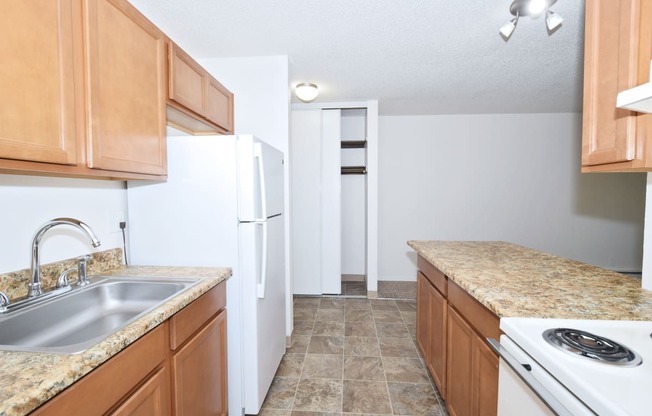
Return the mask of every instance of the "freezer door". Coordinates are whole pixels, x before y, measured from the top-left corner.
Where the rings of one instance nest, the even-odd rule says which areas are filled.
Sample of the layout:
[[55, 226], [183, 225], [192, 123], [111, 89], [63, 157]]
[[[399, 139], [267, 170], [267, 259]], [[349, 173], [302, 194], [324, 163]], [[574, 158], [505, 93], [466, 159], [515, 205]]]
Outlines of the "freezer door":
[[284, 205], [284, 166], [283, 153], [264, 142], [252, 136], [242, 135], [238, 137], [238, 157], [239, 221], [260, 221], [282, 213]]
[[285, 301], [284, 250], [284, 216], [280, 215], [263, 222], [240, 223], [240, 238], [242, 293], [242, 320], [245, 414], [258, 414], [285, 351]]

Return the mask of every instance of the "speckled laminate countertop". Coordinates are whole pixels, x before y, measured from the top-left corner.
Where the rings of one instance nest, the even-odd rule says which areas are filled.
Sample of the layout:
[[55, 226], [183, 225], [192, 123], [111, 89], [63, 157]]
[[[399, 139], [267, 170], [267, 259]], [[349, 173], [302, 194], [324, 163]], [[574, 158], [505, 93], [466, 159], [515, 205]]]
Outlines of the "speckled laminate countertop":
[[652, 320], [652, 291], [643, 290], [639, 279], [568, 259], [563, 258], [506, 242], [452, 241], [409, 241], [407, 244], [475, 298], [500, 317], [522, 317], [621, 320]]
[[126, 347], [206, 292], [229, 277], [232, 270], [227, 268], [131, 266], [119, 268], [102, 274], [124, 277], [199, 277], [201, 281], [166, 303], [143, 316], [84, 352], [72, 355], [0, 351], [0, 415], [6, 416], [27, 414], [60, 392]]

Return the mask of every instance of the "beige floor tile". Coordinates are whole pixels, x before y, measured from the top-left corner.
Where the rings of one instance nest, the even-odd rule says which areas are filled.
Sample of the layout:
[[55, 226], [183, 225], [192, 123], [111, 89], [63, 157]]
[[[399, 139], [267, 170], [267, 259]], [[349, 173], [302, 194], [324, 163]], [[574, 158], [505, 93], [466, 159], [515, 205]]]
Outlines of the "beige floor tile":
[[371, 309], [347, 309], [345, 315], [345, 322], [373, 322], [373, 318], [372, 314]]
[[258, 416], [291, 416], [292, 412], [289, 410], [268, 409], [267, 409], [263, 408], [258, 414]]
[[350, 380], [344, 380], [343, 389], [342, 412], [354, 413], [385, 414], [391, 413], [391, 406], [388, 394], [387, 386], [385, 382]]
[[288, 354], [286, 353], [283, 357], [279, 366], [276, 373], [276, 377], [300, 377], [303, 365], [305, 354]]
[[342, 400], [342, 380], [306, 379], [302, 378], [298, 386], [292, 410], [305, 411], [330, 412], [340, 412]]
[[377, 322], [376, 325], [376, 329], [378, 337], [409, 338], [410, 336], [406, 325], [402, 323], [397, 324], [393, 324]]
[[377, 333], [376, 328], [373, 322], [345, 322], [345, 336], [364, 336], [368, 337], [371, 336], [376, 337]]
[[358, 380], [381, 381], [385, 381], [385, 374], [383, 370], [383, 363], [380, 357], [354, 356], [349, 355], [344, 357], [344, 380]]
[[344, 337], [327, 336], [311, 336], [308, 348], [308, 354], [343, 354]]
[[293, 328], [293, 334], [294, 336], [301, 335], [311, 335], [314, 324], [314, 321], [294, 321]]
[[398, 311], [398, 307], [395, 301], [393, 300], [373, 299], [369, 301], [372, 307], [372, 309], [377, 310], [394, 310]]
[[306, 353], [310, 340], [310, 336], [300, 335], [302, 336], [292, 336], [292, 346], [286, 349], [286, 353]]
[[272, 409], [291, 410], [292, 408], [296, 390], [299, 382], [299, 378], [289, 377], [275, 377], [273, 380], [263, 404], [264, 408]]
[[312, 335], [321, 336], [344, 336], [344, 331], [345, 325], [343, 322], [325, 321], [315, 321], [314, 327], [312, 331]]
[[367, 294], [366, 286], [364, 282], [346, 282], [344, 289], [344, 294], [351, 296], [366, 296]]
[[317, 309], [319, 306], [321, 301], [321, 297], [294, 297], [294, 308], [297, 309], [308, 308], [312, 308]]
[[405, 323], [415, 324], [416, 322], [416, 311], [401, 311], [401, 314]]
[[388, 386], [391, 398], [393, 411], [395, 415], [413, 415], [436, 416], [442, 416], [446, 415], [436, 398], [432, 386], [428, 384], [396, 383], [388, 383]]
[[292, 411], [291, 416], [341, 416], [342, 414], [338, 412], [334, 413], [321, 412], [305, 411]]
[[343, 369], [343, 361], [342, 356], [330, 354], [307, 354], [303, 366], [302, 378], [338, 379], [342, 379]]
[[294, 309], [294, 321], [314, 321], [317, 314], [318, 310], [317, 308], [302, 308], [300, 309]]
[[425, 369], [420, 359], [416, 358], [390, 357], [383, 357], [382, 361], [385, 370], [386, 380], [390, 382], [426, 383], [430, 382]]
[[350, 299], [346, 299], [346, 308], [347, 310], [356, 309], [371, 309], [371, 305], [367, 299], [352, 299], [348, 298]]
[[346, 304], [346, 299], [344, 298], [322, 298], [321, 301], [319, 308], [322, 309], [341, 309], [345, 308]]
[[419, 358], [416, 348], [412, 339], [406, 338], [379, 338], [379, 343], [381, 351], [381, 355], [384, 357], [396, 357]]
[[318, 309], [316, 316], [316, 321], [329, 321], [344, 322], [344, 309]]
[[373, 317], [375, 322], [386, 323], [404, 323], [403, 318], [401, 314], [398, 309], [392, 310], [385, 310], [383, 309], [379, 310], [373, 309]]
[[396, 301], [397, 306], [400, 311], [416, 311], [416, 301]]
[[344, 354], [347, 355], [361, 356], [380, 357], [380, 349], [378, 339], [375, 337], [345, 337]]

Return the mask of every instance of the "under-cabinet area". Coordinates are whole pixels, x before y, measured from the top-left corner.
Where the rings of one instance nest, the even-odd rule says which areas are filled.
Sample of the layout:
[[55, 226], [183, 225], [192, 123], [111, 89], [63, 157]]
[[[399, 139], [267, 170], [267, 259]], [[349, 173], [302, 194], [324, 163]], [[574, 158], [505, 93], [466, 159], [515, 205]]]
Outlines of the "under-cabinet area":
[[199, 110], [178, 98], [191, 88], [176, 58], [184, 55], [189, 63], [192, 59], [169, 40], [167, 36], [126, 0], [36, 0], [12, 4], [0, 15], [0, 34], [5, 41], [0, 46], [0, 52], [4, 58], [0, 64], [0, 89], [3, 93], [0, 111], [0, 172], [9, 173], [117, 179], [165, 179], [167, 171], [166, 126], [167, 122], [190, 133], [231, 133], [233, 129], [233, 95], [205, 70], [195, 64], [202, 77], [199, 95]]

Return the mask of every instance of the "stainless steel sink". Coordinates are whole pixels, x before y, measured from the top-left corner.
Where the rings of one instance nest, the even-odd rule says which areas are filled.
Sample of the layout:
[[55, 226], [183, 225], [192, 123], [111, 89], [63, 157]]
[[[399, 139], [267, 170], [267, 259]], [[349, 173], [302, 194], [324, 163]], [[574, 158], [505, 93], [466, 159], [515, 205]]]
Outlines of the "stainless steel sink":
[[72, 354], [84, 351], [198, 282], [200, 279], [159, 279], [139, 278], [138, 280], [112, 277], [102, 279], [82, 288], [78, 288], [59, 297], [0, 317], [0, 350], [27, 351]]

